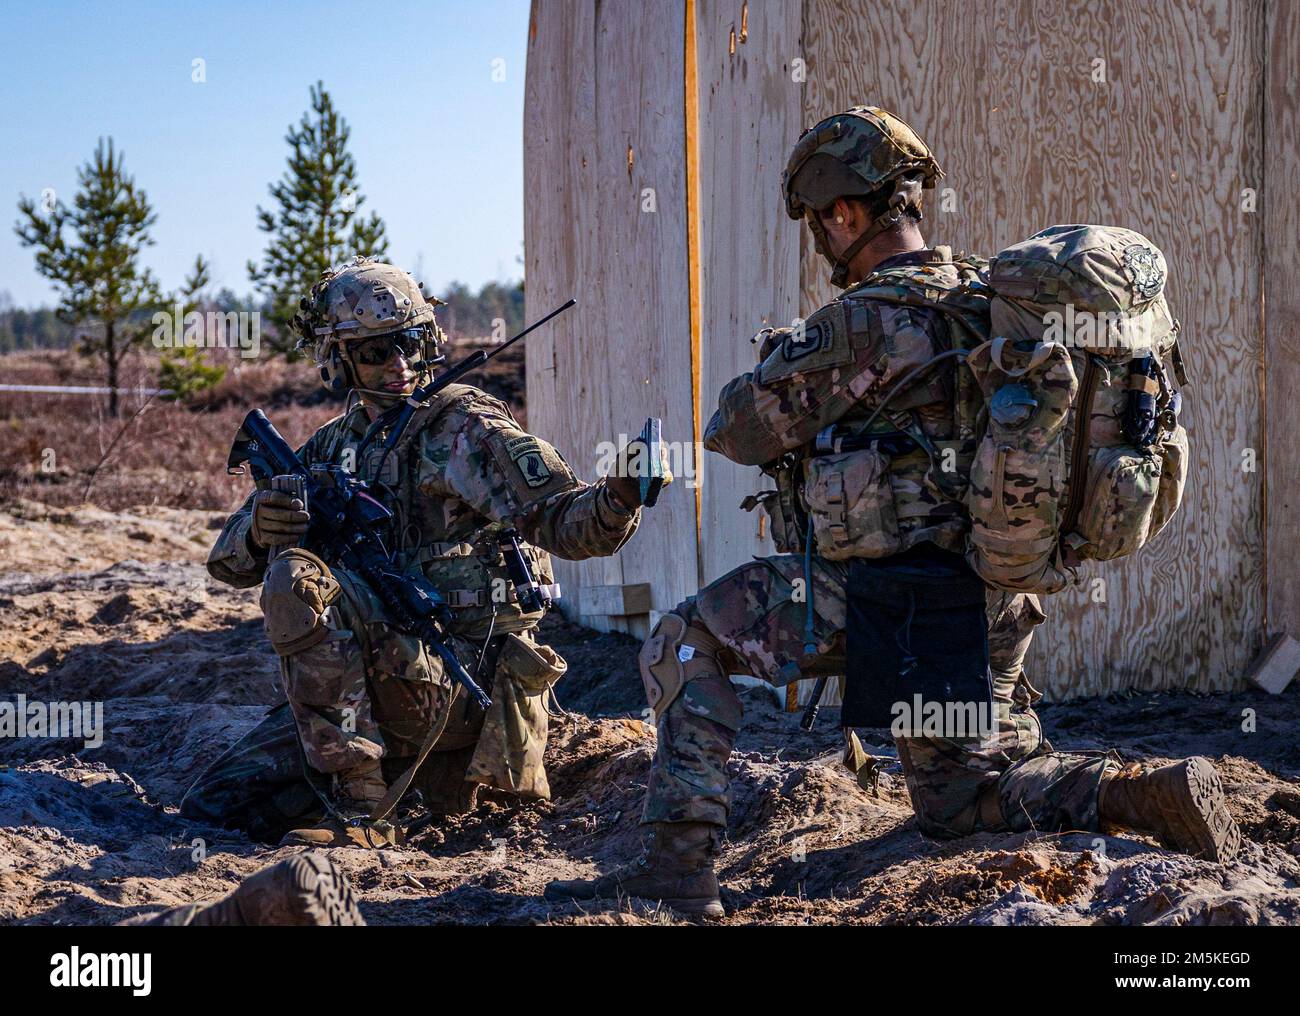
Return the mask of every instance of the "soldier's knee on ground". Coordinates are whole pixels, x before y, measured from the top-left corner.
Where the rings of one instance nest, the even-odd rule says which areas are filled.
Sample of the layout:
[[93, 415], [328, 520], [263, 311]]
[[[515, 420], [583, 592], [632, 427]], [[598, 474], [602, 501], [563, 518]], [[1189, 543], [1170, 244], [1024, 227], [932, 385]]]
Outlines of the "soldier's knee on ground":
[[641, 649], [638, 661], [648, 703], [657, 719], [668, 709], [681, 693], [687, 682], [711, 675], [725, 676], [718, 658], [722, 645], [698, 619], [687, 620], [693, 613], [682, 605], [662, 617]]

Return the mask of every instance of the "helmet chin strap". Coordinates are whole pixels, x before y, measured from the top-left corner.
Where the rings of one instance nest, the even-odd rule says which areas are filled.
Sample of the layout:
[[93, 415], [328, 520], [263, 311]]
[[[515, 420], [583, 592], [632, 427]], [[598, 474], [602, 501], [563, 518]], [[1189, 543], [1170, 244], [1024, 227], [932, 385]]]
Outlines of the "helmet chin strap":
[[810, 219], [810, 224], [818, 250], [832, 267], [831, 284], [838, 288], [845, 288], [848, 284], [848, 274], [851, 262], [867, 243], [902, 219], [909, 201], [909, 194], [900, 190], [893, 195], [888, 209], [873, 222], [837, 256], [832, 256], [829, 239], [820, 220], [820, 213], [814, 212]]

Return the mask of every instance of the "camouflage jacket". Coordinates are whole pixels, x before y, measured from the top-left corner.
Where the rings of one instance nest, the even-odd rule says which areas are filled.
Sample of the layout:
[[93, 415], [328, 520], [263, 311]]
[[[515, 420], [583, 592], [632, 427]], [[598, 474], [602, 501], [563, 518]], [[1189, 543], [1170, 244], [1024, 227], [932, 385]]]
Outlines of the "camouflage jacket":
[[[987, 288], [980, 277], [988, 263], [941, 247], [893, 256], [797, 327], [763, 330], [760, 365], [726, 385], [705, 433], [705, 447], [743, 465], [759, 465], [776, 478], [780, 495], [760, 500], [771, 514], [778, 503], [801, 513], [805, 463], [819, 454], [815, 440], [832, 424], [836, 434], [855, 433], [902, 379], [937, 355], [954, 348], [971, 349], [987, 338]], [[962, 552], [970, 524], [962, 499], [975, 446], [981, 396], [967, 373], [949, 359], [922, 373], [891, 398], [870, 432], [896, 434], [878, 446], [888, 449], [888, 484], [885, 495], [898, 519], [892, 541], [867, 541], [884, 549], [859, 556], [886, 554], [929, 540], [942, 548]], [[781, 551], [802, 550], [802, 517], [794, 526], [773, 516], [773, 534]]]
[[[404, 439], [389, 457], [378, 483], [374, 483], [380, 442], [374, 441], [359, 464], [356, 450], [370, 422], [361, 405], [322, 426], [298, 452], [305, 465], [336, 463], [374, 484], [374, 493], [398, 516], [393, 539], [404, 568], [420, 570], [445, 593], [455, 613], [457, 634], [470, 639], [484, 637], [495, 608], [497, 633], [533, 628], [541, 615], [521, 612], [492, 531], [511, 525], [519, 531], [539, 583], [554, 582], [548, 551], [569, 560], [614, 554], [636, 530], [641, 512], [625, 508], [612, 494], [603, 479], [592, 485], [579, 480], [555, 448], [521, 429], [504, 403], [468, 385], [451, 385], [413, 418]], [[207, 568], [215, 578], [242, 589], [261, 582], [267, 559], [251, 542], [251, 497], [229, 518], [209, 556]]]

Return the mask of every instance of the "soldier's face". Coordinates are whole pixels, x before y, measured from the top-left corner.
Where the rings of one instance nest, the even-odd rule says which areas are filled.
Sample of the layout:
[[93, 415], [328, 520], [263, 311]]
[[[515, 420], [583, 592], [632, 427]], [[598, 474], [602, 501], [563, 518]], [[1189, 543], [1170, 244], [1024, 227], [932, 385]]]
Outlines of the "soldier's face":
[[[418, 380], [418, 375], [399, 346], [384, 338], [364, 343], [358, 343], [358, 347], [366, 345], [366, 350], [356, 349], [351, 359], [359, 388], [382, 392], [398, 396], [410, 395], [414, 390]], [[385, 351], [388, 355], [379, 363], [374, 363]]]

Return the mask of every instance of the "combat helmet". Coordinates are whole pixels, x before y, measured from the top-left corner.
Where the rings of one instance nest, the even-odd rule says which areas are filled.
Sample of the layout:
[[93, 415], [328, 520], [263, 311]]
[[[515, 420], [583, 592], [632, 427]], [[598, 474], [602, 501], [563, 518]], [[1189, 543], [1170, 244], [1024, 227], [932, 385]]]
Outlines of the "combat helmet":
[[340, 346], [376, 336], [412, 331], [419, 339], [421, 352], [417, 361], [418, 369], [426, 370], [445, 359], [439, 349], [447, 339], [435, 320], [435, 307], [443, 302], [423, 294], [421, 285], [408, 273], [392, 265], [358, 254], [351, 263], [340, 269], [327, 269], [302, 299], [291, 325], [299, 336], [298, 350], [310, 349], [321, 372], [322, 384], [331, 391], [343, 391], [349, 384], [348, 370]]
[[781, 179], [787, 213], [795, 220], [803, 218], [806, 210], [824, 211], [836, 198], [878, 196], [886, 208], [859, 237], [836, 258], [831, 255], [825, 232], [816, 214], [808, 218], [819, 252], [832, 264], [832, 283], [842, 287], [846, 281], [849, 262], [868, 241], [898, 221], [908, 210], [920, 218], [922, 189], [931, 189], [944, 174], [929, 149], [909, 125], [891, 113], [876, 107], [856, 106], [804, 130], [791, 153]]

